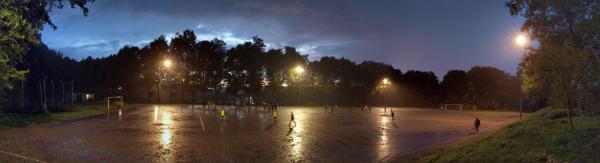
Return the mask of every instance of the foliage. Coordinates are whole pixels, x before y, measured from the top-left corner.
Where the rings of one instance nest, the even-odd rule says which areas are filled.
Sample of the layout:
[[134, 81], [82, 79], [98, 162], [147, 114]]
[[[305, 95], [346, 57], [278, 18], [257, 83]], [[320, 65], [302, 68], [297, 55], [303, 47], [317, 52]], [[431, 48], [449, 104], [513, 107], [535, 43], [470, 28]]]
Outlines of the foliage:
[[467, 101], [467, 97], [469, 82], [467, 78], [467, 74], [465, 71], [461, 70], [451, 70], [447, 72], [447, 73], [443, 78], [442, 82], [441, 83], [441, 92], [444, 104], [445, 103], [464, 103]]
[[468, 71], [466, 75], [468, 82], [468, 93], [467, 98], [469, 104], [483, 108], [497, 109], [507, 105], [513, 104], [518, 101], [519, 89], [519, 80], [496, 68], [490, 67], [483, 67], [475, 66]]
[[532, 94], [541, 95], [549, 100], [553, 106], [567, 109], [570, 117], [575, 109], [591, 109], [598, 110], [598, 98], [600, 75], [600, 67], [598, 63], [600, 54], [600, 45], [597, 40], [600, 35], [600, 1], [594, 0], [566, 1], [542, 0], [512, 0], [506, 3], [512, 15], [520, 15], [527, 18], [521, 29], [527, 32], [541, 44], [524, 60], [521, 70], [524, 74], [525, 91]]
[[37, 43], [36, 35], [36, 31], [28, 24], [26, 19], [14, 11], [6, 8], [8, 2], [4, 2], [0, 2], [0, 40], [0, 98], [4, 93], [5, 89], [11, 89], [13, 80], [24, 80], [24, 74], [28, 71], [19, 71], [13, 66], [21, 60], [21, 56], [27, 49], [27, 42]]
[[[46, 24], [55, 29], [56, 27], [51, 20], [49, 14], [53, 9], [63, 7], [63, 0], [4, 0], [0, 2], [0, 103], [4, 100], [5, 91], [13, 88], [13, 80], [25, 80], [24, 76], [28, 70], [17, 70], [15, 67], [21, 60], [24, 53], [28, 51], [28, 44], [39, 44], [39, 32]], [[69, 4], [73, 8], [76, 6], [83, 10], [85, 16], [88, 12], [86, 5], [94, 0], [69, 0]]]

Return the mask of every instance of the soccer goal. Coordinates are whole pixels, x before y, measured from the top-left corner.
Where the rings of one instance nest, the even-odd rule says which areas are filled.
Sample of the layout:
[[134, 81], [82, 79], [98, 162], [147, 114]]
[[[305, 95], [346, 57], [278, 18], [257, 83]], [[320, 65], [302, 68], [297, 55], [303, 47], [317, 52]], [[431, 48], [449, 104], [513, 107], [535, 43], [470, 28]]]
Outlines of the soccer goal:
[[[117, 109], [119, 112], [119, 116], [123, 115], [122, 114], [121, 109], [125, 108], [124, 107], [123, 97], [121, 96], [116, 96], [112, 97], [107, 97], [107, 113], [110, 118], [110, 112], [111, 108]], [[112, 100], [112, 104], [111, 102]]]
[[445, 111], [446, 110], [451, 109], [458, 110], [462, 111], [463, 109], [463, 104], [442, 104], [442, 105], [441, 109]]

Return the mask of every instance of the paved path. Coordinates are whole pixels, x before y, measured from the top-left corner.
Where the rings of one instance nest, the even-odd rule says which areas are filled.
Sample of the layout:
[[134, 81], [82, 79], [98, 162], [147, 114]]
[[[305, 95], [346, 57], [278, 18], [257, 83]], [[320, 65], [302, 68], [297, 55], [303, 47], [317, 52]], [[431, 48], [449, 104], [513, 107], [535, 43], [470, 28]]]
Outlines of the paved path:
[[[482, 130], [486, 132], [496, 130], [508, 123], [518, 119], [518, 113], [498, 112], [477, 112], [443, 111], [430, 109], [393, 108], [397, 116], [392, 120], [389, 109], [385, 113], [382, 108], [375, 108], [371, 111], [362, 111], [358, 109], [337, 108], [334, 112], [325, 112], [324, 107], [280, 107], [277, 122], [273, 120], [272, 113], [264, 110], [260, 107], [226, 107], [226, 118], [222, 121], [218, 111], [195, 106], [161, 105], [160, 107], [149, 106], [123, 111], [123, 116], [118, 116], [116, 112], [109, 119], [105, 116], [58, 124], [41, 125], [24, 128], [0, 129], [0, 162], [30, 161], [57, 162], [254, 162], [295, 162], [299, 161], [318, 162], [372, 162], [397, 160], [397, 156], [410, 156], [419, 151], [426, 151], [437, 145], [473, 137], [472, 123], [476, 116], [482, 120]], [[291, 111], [295, 116], [295, 124], [289, 125]]]

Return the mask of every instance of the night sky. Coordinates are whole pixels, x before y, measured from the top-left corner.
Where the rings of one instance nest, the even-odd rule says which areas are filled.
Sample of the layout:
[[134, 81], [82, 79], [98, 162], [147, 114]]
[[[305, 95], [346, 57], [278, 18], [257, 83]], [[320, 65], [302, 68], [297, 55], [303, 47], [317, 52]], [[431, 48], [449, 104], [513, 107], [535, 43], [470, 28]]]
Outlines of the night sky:
[[345, 57], [357, 62], [372, 60], [391, 64], [404, 72], [412, 69], [433, 71], [441, 78], [449, 69], [460, 69], [467, 70], [473, 65], [494, 66], [514, 75], [522, 51], [512, 41], [524, 19], [511, 16], [501, 0], [471, 1], [440, 0], [430, 1], [423, 0], [333, 1], [244, 1], [238, 2], [222, 0], [209, 1], [143, 0], [96, 0], [90, 7], [89, 17], [84, 17], [79, 9], [71, 9], [67, 6], [62, 10], [55, 10], [51, 13], [54, 23], [58, 26], [57, 30], [45, 29], [42, 33], [42, 40], [51, 48], [56, 49], [73, 58], [80, 59], [87, 56], [101, 57], [116, 53], [124, 45], [143, 46], [163, 33], [168, 38], [185, 29], [193, 29], [200, 39], [211, 39], [216, 37], [224, 40], [230, 46], [249, 40], [253, 36], [257, 35], [265, 40], [268, 48], [279, 48], [289, 45], [297, 47], [303, 54], [309, 54], [312, 61], [324, 56]]

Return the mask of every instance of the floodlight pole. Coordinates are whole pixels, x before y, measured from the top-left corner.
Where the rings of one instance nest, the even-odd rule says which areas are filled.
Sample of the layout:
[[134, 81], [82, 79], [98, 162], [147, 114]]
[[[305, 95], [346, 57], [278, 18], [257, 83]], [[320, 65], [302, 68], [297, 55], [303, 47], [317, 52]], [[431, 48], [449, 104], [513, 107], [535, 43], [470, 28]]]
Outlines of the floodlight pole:
[[[520, 34], [522, 35], [517, 36], [515, 40], [516, 44], [523, 47], [523, 54], [522, 58], [525, 58], [526, 55], [527, 45], [528, 38], [524, 35]], [[523, 82], [524, 84], [523, 75], [523, 68], [520, 73], [520, 99], [519, 110], [519, 114], [520, 120], [522, 120], [523, 104]]]
[[157, 103], [160, 104], [160, 87], [161, 73], [161, 69], [159, 64], [158, 71], [157, 86], [156, 85], [157, 93]]

